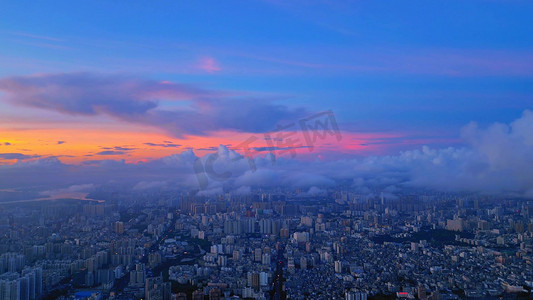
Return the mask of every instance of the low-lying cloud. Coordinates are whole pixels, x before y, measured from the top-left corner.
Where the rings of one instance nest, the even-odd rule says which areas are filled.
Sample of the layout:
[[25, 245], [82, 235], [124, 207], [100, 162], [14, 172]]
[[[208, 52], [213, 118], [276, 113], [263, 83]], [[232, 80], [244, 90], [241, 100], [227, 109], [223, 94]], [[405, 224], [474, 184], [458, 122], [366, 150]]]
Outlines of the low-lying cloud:
[[[520, 118], [508, 124], [495, 123], [483, 129], [473, 122], [467, 125], [460, 131], [465, 146], [436, 149], [425, 146], [419, 149], [402, 152], [396, 155], [380, 156], [329, 161], [303, 161], [281, 157], [273, 158], [270, 153], [264, 156], [249, 158], [222, 145], [217, 150], [215, 156], [197, 156], [191, 149], [148, 162], [127, 163], [122, 160], [102, 160], [80, 165], [65, 165], [55, 157], [32, 160], [19, 160], [16, 164], [0, 166], [0, 188], [14, 188], [27, 185], [54, 184], [58, 187], [91, 183], [95, 186], [113, 183], [129, 184], [135, 190], [158, 189], [176, 189], [192, 191], [208, 196], [227, 191], [233, 191], [239, 194], [249, 194], [254, 188], [278, 187], [302, 188], [309, 195], [322, 196], [327, 189], [341, 186], [370, 193], [377, 188], [384, 192], [388, 197], [392, 197], [403, 188], [421, 188], [442, 191], [508, 195], [533, 198], [533, 111], [526, 110]], [[200, 190], [199, 179], [205, 180], [205, 185]]]

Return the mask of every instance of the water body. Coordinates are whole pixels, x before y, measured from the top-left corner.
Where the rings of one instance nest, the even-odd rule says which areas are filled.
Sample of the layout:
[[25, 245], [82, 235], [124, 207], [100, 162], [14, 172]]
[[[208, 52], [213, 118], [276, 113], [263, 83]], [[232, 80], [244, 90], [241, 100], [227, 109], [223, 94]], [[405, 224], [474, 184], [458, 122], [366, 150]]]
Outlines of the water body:
[[89, 193], [72, 192], [68, 193], [60, 193], [56, 194], [46, 197], [31, 199], [15, 200], [5, 201], [1, 201], [0, 204], [13, 204], [24, 203], [37, 202], [45, 201], [68, 200], [77, 200], [93, 202], [98, 203], [104, 203], [106, 200], [91, 199], [86, 197]]

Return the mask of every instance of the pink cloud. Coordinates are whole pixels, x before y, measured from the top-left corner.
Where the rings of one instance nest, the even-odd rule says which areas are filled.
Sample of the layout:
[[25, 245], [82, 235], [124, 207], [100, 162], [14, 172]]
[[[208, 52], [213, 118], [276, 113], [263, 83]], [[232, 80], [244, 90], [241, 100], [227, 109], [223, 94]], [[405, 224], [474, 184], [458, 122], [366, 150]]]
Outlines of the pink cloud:
[[214, 73], [222, 70], [218, 62], [212, 57], [202, 57], [199, 62], [198, 67], [200, 69], [205, 71], [209, 73]]

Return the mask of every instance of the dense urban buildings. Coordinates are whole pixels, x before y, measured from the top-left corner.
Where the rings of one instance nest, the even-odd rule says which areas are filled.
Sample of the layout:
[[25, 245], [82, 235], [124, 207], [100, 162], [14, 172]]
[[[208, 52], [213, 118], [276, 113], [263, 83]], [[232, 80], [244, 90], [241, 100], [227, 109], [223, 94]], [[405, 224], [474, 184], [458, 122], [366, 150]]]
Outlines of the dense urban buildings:
[[388, 198], [376, 192], [374, 197], [335, 189], [321, 196], [310, 196], [299, 191], [259, 191], [245, 196], [228, 193], [211, 197], [194, 196], [188, 193], [153, 192], [149, 195], [129, 195], [127, 199], [115, 199], [106, 193], [94, 194], [106, 200], [97, 201], [68, 199], [2, 205], [0, 256], [0, 299], [259, 299], [382, 299], [386, 298], [453, 299], [483, 297], [528, 298], [533, 286], [533, 201], [520, 199], [426, 192], [405, 194]]

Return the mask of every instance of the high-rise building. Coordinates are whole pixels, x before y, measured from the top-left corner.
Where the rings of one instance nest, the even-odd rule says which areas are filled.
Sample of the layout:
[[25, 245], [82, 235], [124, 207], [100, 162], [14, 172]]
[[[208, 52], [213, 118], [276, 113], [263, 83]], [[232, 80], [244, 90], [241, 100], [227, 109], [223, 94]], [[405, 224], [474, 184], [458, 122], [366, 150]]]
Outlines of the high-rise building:
[[116, 221], [118, 222], [115, 222], [114, 227], [114, 231], [118, 234], [123, 234], [124, 232], [124, 223], [120, 221]]
[[20, 282], [17, 278], [13, 280], [0, 280], [0, 299], [5, 300], [17, 300], [21, 299], [20, 294]]
[[254, 251], [254, 261], [259, 262], [263, 261], [262, 260], [262, 249], [260, 248], [256, 248]]
[[421, 299], [427, 299], [425, 286], [423, 284], [419, 284], [417, 290], [418, 294], [418, 298]]
[[306, 270], [307, 268], [307, 260], [306, 258], [302, 256], [300, 259], [300, 267], [302, 270]]
[[204, 300], [204, 294], [202, 290], [197, 290], [192, 293], [192, 300]]
[[334, 269], [336, 273], [342, 273], [342, 262], [337, 260], [338, 261], [335, 261], [334, 265]]
[[209, 300], [219, 300], [221, 295], [221, 293], [220, 289], [216, 288], [212, 288], [214, 289], [210, 289], [209, 294]]
[[268, 273], [266, 272], [260, 272], [259, 275], [260, 286], [267, 286], [268, 284]]
[[271, 257], [269, 253], [264, 253], [262, 254], [262, 258], [261, 260], [263, 265], [270, 265], [271, 263]]
[[171, 282], [163, 282], [162, 276], [157, 276], [159, 277], [154, 277], [146, 278], [145, 285], [145, 300], [171, 300]]

